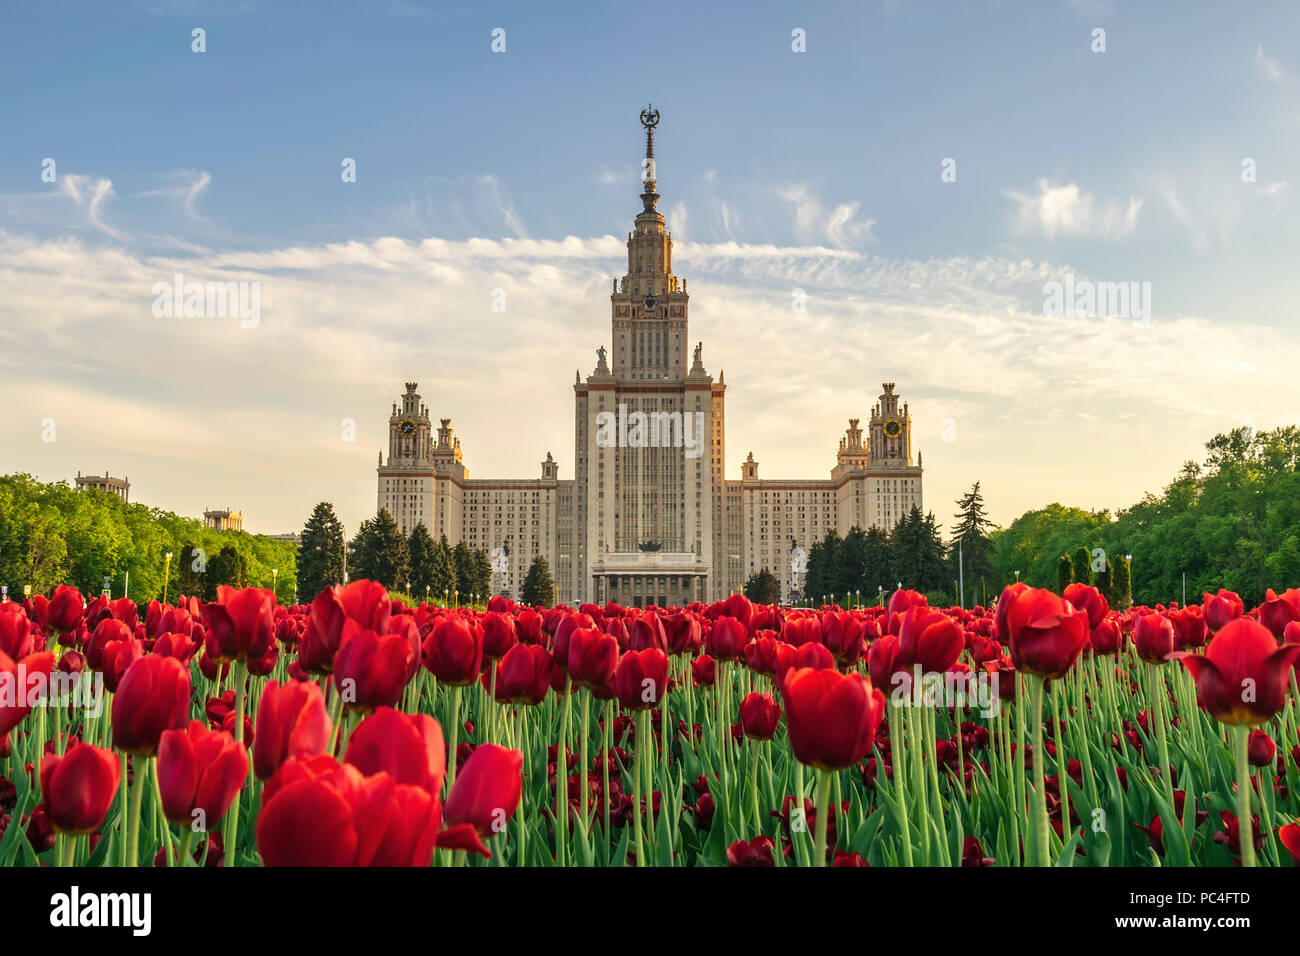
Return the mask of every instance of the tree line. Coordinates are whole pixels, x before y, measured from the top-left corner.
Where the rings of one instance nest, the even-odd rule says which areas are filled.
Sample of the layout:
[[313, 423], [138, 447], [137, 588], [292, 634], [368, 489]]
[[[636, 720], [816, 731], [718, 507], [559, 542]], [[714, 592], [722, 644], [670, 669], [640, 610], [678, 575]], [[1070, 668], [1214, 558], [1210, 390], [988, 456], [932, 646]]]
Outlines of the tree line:
[[[298, 564], [298, 589], [306, 602], [322, 589], [345, 579], [354, 580], [363, 578], [378, 581], [390, 590], [407, 594], [414, 600], [469, 602], [473, 594], [484, 602], [492, 593], [492, 567], [486, 550], [470, 548], [463, 540], [451, 546], [445, 534], [435, 540], [422, 522], [416, 525], [409, 535], [403, 535], [390, 513], [382, 508], [373, 519], [365, 519], [352, 539], [345, 544], [343, 528], [329, 502], [321, 502], [315, 507], [302, 532]], [[553, 600], [554, 584], [546, 558], [537, 556], [530, 567], [519, 596], [527, 604], [550, 604]]]
[[1056, 503], [1026, 513], [993, 535], [995, 572], [1000, 584], [1019, 579], [1037, 587], [1058, 587], [1067, 574], [1063, 557], [1069, 557], [1071, 575], [1109, 566], [1116, 575], [1131, 574], [1131, 599], [1139, 605], [1183, 600], [1184, 588], [1189, 603], [1222, 587], [1238, 592], [1248, 604], [1261, 602], [1268, 587], [1279, 591], [1300, 584], [1300, 428], [1285, 426], [1268, 432], [1241, 427], [1207, 441], [1203, 462], [1187, 461], [1160, 494], [1149, 493], [1127, 510], [1093, 512]]
[[241, 531], [219, 531], [206, 527], [202, 521], [138, 503], [128, 503], [110, 492], [72, 487], [65, 481], [47, 483], [27, 474], [0, 475], [0, 583], [8, 587], [10, 598], [21, 600], [26, 584], [36, 593], [49, 593], [57, 584], [70, 584], [87, 594], [100, 594], [106, 583], [112, 597], [128, 596], [145, 605], [165, 594], [172, 601], [181, 593], [214, 601], [219, 584], [271, 587], [274, 582], [281, 601], [292, 601], [297, 548], [291, 543]]

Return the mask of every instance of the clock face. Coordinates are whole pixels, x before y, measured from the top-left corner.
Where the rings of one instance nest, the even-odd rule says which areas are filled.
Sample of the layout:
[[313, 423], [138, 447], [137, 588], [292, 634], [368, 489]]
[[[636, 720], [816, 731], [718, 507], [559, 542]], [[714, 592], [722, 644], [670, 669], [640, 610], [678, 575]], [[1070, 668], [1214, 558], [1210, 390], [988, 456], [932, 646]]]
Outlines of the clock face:
[[646, 296], [643, 303], [645, 310], [651, 313], [656, 308], [657, 300], [652, 296]]
[[883, 431], [886, 436], [890, 438], [898, 438], [902, 433], [902, 424], [896, 419], [891, 418], [885, 421], [883, 425]]
[[403, 436], [410, 437], [416, 432], [416, 426], [413, 420], [406, 418], [399, 423], [399, 431]]

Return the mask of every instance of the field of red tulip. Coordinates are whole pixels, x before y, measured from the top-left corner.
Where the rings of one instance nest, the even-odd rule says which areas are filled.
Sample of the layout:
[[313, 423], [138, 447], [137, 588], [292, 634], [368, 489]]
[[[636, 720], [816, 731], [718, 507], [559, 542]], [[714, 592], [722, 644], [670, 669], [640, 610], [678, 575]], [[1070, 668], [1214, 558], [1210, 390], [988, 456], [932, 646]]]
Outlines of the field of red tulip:
[[918, 592], [896, 591], [884, 607], [793, 609], [753, 605], [742, 596], [683, 608], [528, 608], [498, 597], [485, 609], [407, 606], [370, 581], [325, 589], [309, 606], [280, 607], [269, 590], [222, 588], [212, 604], [189, 597], [142, 611], [132, 600], [86, 599], [71, 587], [0, 607], [0, 866], [318, 866], [1292, 866], [1300, 856], [1300, 704], [1294, 668], [1300, 656], [1300, 589], [1274, 594], [1248, 612], [1235, 593], [1206, 594], [1202, 605], [1111, 610], [1098, 590], [1076, 583], [1063, 595], [1013, 584], [991, 607], [932, 609]]

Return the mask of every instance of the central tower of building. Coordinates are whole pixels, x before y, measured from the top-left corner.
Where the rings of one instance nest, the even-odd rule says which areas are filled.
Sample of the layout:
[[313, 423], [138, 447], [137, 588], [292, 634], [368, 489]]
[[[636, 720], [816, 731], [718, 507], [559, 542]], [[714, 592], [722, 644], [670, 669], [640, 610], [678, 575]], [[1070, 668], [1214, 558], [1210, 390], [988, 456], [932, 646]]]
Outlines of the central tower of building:
[[724, 385], [705, 372], [701, 345], [690, 351], [686, 284], [672, 272], [672, 238], [659, 207], [653, 138], [661, 115], [651, 107], [640, 113], [646, 139], [640, 210], [627, 240], [627, 273], [614, 280], [611, 298], [611, 355], [599, 347], [594, 372], [575, 381], [576, 449], [574, 584], [592, 600], [635, 606], [684, 604], [709, 598], [715, 589], [710, 579], [721, 545]]

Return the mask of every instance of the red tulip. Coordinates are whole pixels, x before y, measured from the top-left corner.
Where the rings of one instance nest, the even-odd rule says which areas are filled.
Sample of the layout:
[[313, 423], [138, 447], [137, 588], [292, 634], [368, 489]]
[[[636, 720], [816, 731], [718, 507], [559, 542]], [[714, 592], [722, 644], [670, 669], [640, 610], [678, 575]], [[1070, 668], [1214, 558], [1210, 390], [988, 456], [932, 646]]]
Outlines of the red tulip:
[[423, 647], [425, 665], [442, 683], [452, 686], [463, 686], [471, 684], [479, 677], [483, 652], [483, 634], [477, 625], [459, 616], [450, 615], [441, 618], [426, 637]]
[[76, 629], [82, 618], [85, 608], [85, 601], [77, 588], [66, 585], [59, 585], [50, 600], [46, 612], [46, 624], [49, 629], [61, 633], [67, 633]]
[[895, 635], [883, 635], [873, 642], [868, 649], [868, 670], [875, 687], [893, 686], [895, 673], [906, 673], [905, 666], [899, 662], [899, 638]]
[[395, 706], [408, 680], [415, 651], [408, 637], [400, 634], [380, 635], [371, 630], [363, 630], [355, 621], [349, 620], [344, 628], [342, 640], [334, 659], [333, 676], [345, 704], [349, 709], [367, 713], [381, 706]]
[[799, 762], [821, 769], [836, 770], [851, 767], [870, 753], [885, 710], [885, 698], [881, 691], [873, 687], [870, 679], [857, 672], [845, 675], [833, 670], [817, 670], [805, 668], [789, 670], [780, 683], [791, 748]]
[[865, 624], [851, 612], [829, 612], [821, 620], [821, 641], [830, 651], [839, 665], [843, 667], [850, 667], [858, 661], [863, 651], [865, 628]]
[[705, 645], [709, 653], [718, 660], [731, 660], [741, 654], [750, 636], [746, 627], [738, 618], [725, 616], [716, 620], [705, 641]]
[[271, 590], [251, 587], [238, 589], [222, 585], [217, 587], [218, 601], [204, 605], [202, 609], [203, 622], [207, 632], [207, 649], [214, 660], [221, 662], [263, 658], [274, 644], [274, 619], [275, 595]]
[[1089, 639], [1088, 617], [1085, 611], [1076, 611], [1069, 602], [1047, 590], [1014, 585], [1005, 589], [998, 603], [999, 630], [1010, 646], [1011, 656], [1017, 670], [1049, 679], [1059, 678], [1068, 671]]
[[253, 744], [253, 770], [259, 779], [267, 781], [288, 758], [325, 753], [330, 741], [331, 723], [327, 713], [321, 688], [314, 682], [289, 681], [282, 685], [272, 680], [263, 689], [257, 712], [256, 732]]
[[501, 658], [514, 646], [518, 643], [514, 619], [507, 614], [490, 611], [481, 618], [481, 625], [483, 633], [483, 655], [494, 660]]
[[1265, 731], [1257, 729], [1251, 732], [1248, 739], [1248, 761], [1252, 766], [1261, 767], [1267, 767], [1272, 765], [1276, 757], [1276, 745]]
[[775, 845], [772, 839], [766, 836], [758, 836], [752, 841], [737, 840], [730, 845], [727, 851], [728, 862], [731, 867], [752, 868], [775, 867]]
[[1109, 605], [1107, 600], [1097, 588], [1080, 582], [1075, 582], [1066, 587], [1063, 596], [1074, 608], [1083, 610], [1087, 613], [1089, 621], [1089, 631], [1095, 630], [1109, 612]]
[[51, 824], [57, 832], [78, 835], [91, 833], [100, 827], [117, 793], [120, 780], [119, 758], [109, 750], [74, 741], [61, 758], [55, 753], [47, 753], [42, 760], [40, 769], [41, 789]]
[[1175, 632], [1175, 642], [1178, 649], [1187, 649], [1203, 646], [1207, 639], [1207, 629], [1201, 606], [1192, 605], [1170, 613], [1169, 618]]
[[657, 705], [666, 693], [668, 681], [668, 657], [661, 649], [651, 648], [641, 651], [629, 650], [620, 658], [614, 674], [614, 681], [620, 703], [625, 710], [636, 710], [649, 709]]
[[397, 784], [413, 784], [436, 796], [440, 795], [445, 774], [446, 746], [439, 723], [427, 714], [410, 715], [382, 706], [359, 723], [349, 740], [344, 760], [368, 776], [385, 771]]
[[737, 620], [748, 630], [754, 613], [754, 606], [743, 594], [738, 593], [730, 595], [723, 603], [722, 615]]
[[711, 687], [716, 684], [717, 670], [716, 660], [710, 654], [703, 654], [690, 662], [692, 677], [696, 686]]
[[651, 648], [656, 648], [666, 652], [668, 648], [668, 641], [665, 629], [659, 615], [653, 611], [647, 611], [634, 621], [629, 636], [629, 648], [639, 651]]
[[309, 758], [293, 758], [284, 764], [264, 789], [262, 808], [257, 821], [257, 844], [264, 863], [269, 866], [427, 866], [432, 858], [441, 810], [437, 798], [418, 786], [397, 783], [384, 771], [366, 778], [351, 764], [339, 764], [331, 757], [323, 755]]
[[1265, 601], [1258, 609], [1259, 622], [1270, 630], [1278, 641], [1282, 642], [1287, 625], [1300, 620], [1300, 588], [1292, 588], [1278, 596], [1271, 588], [1266, 591]]
[[1098, 655], [1109, 655], [1116, 654], [1123, 645], [1124, 637], [1122, 629], [1118, 619], [1113, 616], [1108, 616], [1099, 623], [1093, 631], [1090, 638], [1093, 651]]
[[782, 711], [770, 694], [751, 693], [742, 700], [740, 707], [740, 717], [745, 736], [758, 740], [770, 740], [774, 735], [779, 724]]
[[495, 833], [503, 832], [509, 819], [519, 806], [522, 793], [522, 752], [488, 743], [478, 746], [457, 774], [444, 809], [444, 817], [447, 827], [439, 837], [439, 845], [490, 855], [482, 841]]
[[612, 676], [618, 659], [619, 650], [617, 639], [596, 628], [582, 628], [573, 631], [569, 637], [567, 667], [570, 679], [576, 684], [588, 687], [603, 687]]
[[1300, 864], [1300, 823], [1293, 822], [1280, 827], [1277, 834], [1279, 840], [1291, 855], [1296, 864]]
[[1240, 597], [1236, 593], [1220, 588], [1216, 596], [1204, 593], [1202, 610], [1205, 621], [1210, 632], [1215, 633], [1232, 620], [1241, 617], [1244, 611], [1244, 605]]
[[964, 636], [962, 628], [944, 612], [920, 605], [907, 608], [901, 616], [898, 632], [899, 648], [898, 665], [907, 668], [920, 663], [923, 672], [945, 672], [956, 662], [964, 647]]
[[0, 652], [12, 659], [19, 659], [34, 651], [34, 640], [31, 634], [31, 623], [21, 605], [11, 601], [0, 603]]
[[1158, 664], [1166, 662], [1177, 647], [1173, 626], [1169, 619], [1162, 614], [1152, 612], [1141, 615], [1136, 619], [1133, 636], [1137, 656], [1148, 663]]
[[519, 609], [515, 622], [518, 638], [521, 643], [540, 644], [542, 640], [542, 628], [543, 620], [541, 615], [530, 608]]
[[498, 663], [497, 690], [507, 701], [533, 706], [541, 703], [549, 688], [554, 667], [552, 656], [543, 646], [515, 644]]
[[54, 666], [54, 656], [52, 652], [44, 651], [31, 654], [16, 662], [0, 651], [0, 741], [29, 714], [43, 692], [48, 690], [50, 673]]
[[164, 731], [183, 728], [189, 715], [191, 684], [188, 672], [176, 659], [149, 655], [133, 663], [121, 681], [112, 703], [111, 718], [114, 748], [143, 757], [153, 756], [157, 749]]
[[1300, 654], [1300, 645], [1287, 644], [1279, 647], [1268, 630], [1251, 619], [1242, 617], [1228, 622], [1214, 636], [1203, 655], [1184, 654], [1181, 659], [1196, 681], [1199, 697], [1206, 710], [1224, 724], [1256, 726], [1272, 718], [1284, 705], [1291, 670]]
[[224, 731], [210, 730], [200, 721], [195, 720], [184, 730], [167, 730], [162, 734], [158, 748], [157, 776], [164, 816], [172, 823], [190, 825], [197, 823], [200, 830], [207, 830], [224, 816], [236, 799], [248, 775], [249, 763], [244, 745]]

